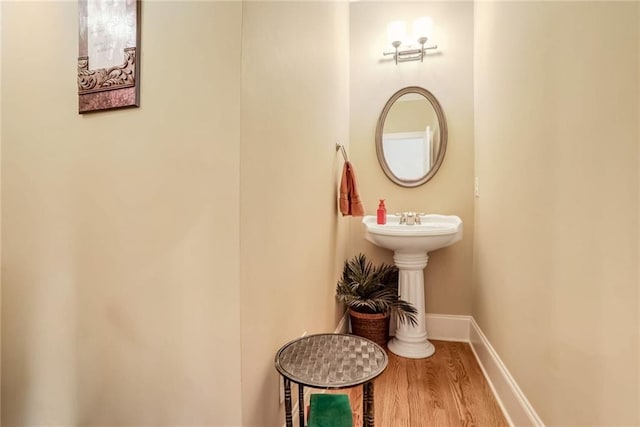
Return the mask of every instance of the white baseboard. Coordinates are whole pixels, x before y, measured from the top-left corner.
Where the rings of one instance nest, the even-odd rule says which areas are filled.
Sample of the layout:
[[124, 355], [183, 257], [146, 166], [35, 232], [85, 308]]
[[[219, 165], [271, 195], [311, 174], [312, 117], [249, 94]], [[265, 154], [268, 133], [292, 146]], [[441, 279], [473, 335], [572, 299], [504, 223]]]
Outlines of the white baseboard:
[[446, 341], [469, 342], [470, 334], [471, 316], [455, 315], [427, 314], [425, 315], [426, 321], [427, 334], [430, 339]]
[[341, 319], [336, 327], [334, 331], [334, 333], [347, 333], [349, 330], [349, 313], [347, 309], [343, 315]]
[[508, 421], [511, 426], [524, 426], [545, 427], [543, 423], [518, 385], [473, 318], [471, 318], [469, 342], [479, 364], [492, 390]]

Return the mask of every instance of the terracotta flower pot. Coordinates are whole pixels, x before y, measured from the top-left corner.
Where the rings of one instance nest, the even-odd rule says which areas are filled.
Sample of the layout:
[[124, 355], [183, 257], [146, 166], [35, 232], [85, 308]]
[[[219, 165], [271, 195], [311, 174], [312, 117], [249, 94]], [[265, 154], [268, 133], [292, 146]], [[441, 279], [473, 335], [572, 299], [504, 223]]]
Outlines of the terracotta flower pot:
[[376, 343], [385, 349], [389, 336], [389, 314], [371, 314], [358, 312], [351, 309], [349, 310], [352, 333], [359, 336], [366, 338]]

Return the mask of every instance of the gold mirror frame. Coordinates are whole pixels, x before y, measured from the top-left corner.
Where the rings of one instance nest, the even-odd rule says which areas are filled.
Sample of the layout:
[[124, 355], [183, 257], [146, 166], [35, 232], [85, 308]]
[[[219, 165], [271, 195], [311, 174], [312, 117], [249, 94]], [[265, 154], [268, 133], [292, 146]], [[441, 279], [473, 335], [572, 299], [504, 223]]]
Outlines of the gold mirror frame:
[[[381, 167], [388, 178], [397, 185], [404, 187], [416, 187], [422, 185], [431, 179], [438, 171], [443, 161], [446, 152], [448, 135], [447, 129], [447, 125], [443, 110], [437, 99], [432, 93], [425, 89], [417, 86], [410, 86], [399, 90], [387, 101], [381, 113], [377, 123], [375, 139], [377, 157]], [[391, 108], [398, 99], [404, 95], [409, 93], [419, 94], [425, 97], [431, 104], [437, 116], [441, 140], [440, 143], [440, 149], [432, 168], [423, 176], [414, 180], [401, 179], [392, 172], [384, 156], [383, 147], [383, 135], [384, 123]]]

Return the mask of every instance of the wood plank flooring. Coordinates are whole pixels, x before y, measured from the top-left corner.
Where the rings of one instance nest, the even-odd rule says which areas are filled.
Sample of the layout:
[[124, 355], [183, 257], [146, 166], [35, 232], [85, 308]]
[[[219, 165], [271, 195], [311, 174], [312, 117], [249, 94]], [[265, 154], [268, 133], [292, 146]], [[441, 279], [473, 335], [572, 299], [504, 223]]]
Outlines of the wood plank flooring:
[[[375, 423], [377, 427], [480, 426], [502, 427], [508, 425], [482, 373], [469, 344], [456, 342], [432, 341], [436, 348], [435, 356], [425, 359], [410, 359], [399, 357], [388, 351], [389, 365], [383, 374], [375, 380], [374, 387]], [[334, 391], [349, 394], [354, 415], [354, 426], [362, 426], [362, 387], [355, 387], [350, 389]]]

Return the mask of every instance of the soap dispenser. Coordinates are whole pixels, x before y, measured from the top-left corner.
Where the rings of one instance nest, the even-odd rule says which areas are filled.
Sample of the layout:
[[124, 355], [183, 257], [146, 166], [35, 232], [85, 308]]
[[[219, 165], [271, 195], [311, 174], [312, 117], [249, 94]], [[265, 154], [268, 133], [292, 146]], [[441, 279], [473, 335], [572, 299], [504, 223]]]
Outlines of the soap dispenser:
[[384, 203], [384, 199], [380, 199], [379, 205], [377, 211], [377, 224], [386, 224], [386, 213], [387, 215], [386, 208]]

